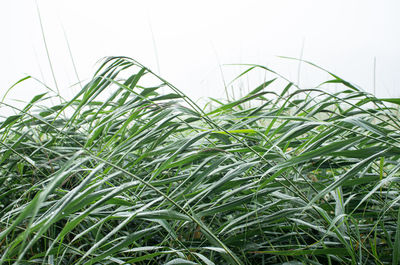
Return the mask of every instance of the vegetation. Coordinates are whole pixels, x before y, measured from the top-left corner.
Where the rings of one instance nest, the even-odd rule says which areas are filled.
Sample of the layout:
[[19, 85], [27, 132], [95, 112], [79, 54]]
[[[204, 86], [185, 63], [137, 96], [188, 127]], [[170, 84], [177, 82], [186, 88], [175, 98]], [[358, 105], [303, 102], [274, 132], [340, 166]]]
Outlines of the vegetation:
[[[243, 75], [256, 68], [277, 76], [261, 85], [242, 98], [224, 103], [213, 99], [214, 107], [202, 109], [172, 85], [132, 59], [121, 57], [107, 58], [89, 83], [71, 100], [56, 99], [62, 103], [48, 107], [47, 102], [52, 98], [45, 94], [37, 95], [26, 107], [0, 122], [0, 254], [0, 264], [280, 264], [398, 264], [400, 251], [400, 192], [399, 188], [400, 150], [400, 121], [397, 109], [400, 99], [379, 99], [361, 90], [331, 73], [332, 79], [313, 89], [301, 89], [269, 69], [258, 65], [250, 65]], [[342, 87], [339, 92], [330, 95], [324, 87], [333, 83]], [[146, 87], [140, 84], [148, 77], [156, 79], [159, 85]], [[283, 84], [280, 92], [269, 88], [278, 83]], [[3, 102], [1, 108], [14, 108]]]

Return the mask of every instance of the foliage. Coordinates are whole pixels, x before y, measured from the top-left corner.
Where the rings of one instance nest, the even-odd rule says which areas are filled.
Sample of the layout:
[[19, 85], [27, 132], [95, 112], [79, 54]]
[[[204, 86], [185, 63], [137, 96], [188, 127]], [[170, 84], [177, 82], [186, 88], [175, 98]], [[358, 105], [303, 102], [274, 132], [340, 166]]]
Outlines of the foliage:
[[[0, 264], [310, 264], [398, 264], [400, 248], [399, 168], [400, 148], [400, 120], [396, 108], [389, 106], [400, 103], [400, 99], [379, 99], [362, 91], [331, 73], [332, 79], [313, 89], [300, 89], [280, 76], [262, 84], [243, 98], [225, 103], [213, 99], [212, 111], [202, 109], [172, 85], [132, 59], [120, 56], [106, 59], [90, 82], [71, 100], [49, 107], [39, 102], [49, 100], [47, 94], [38, 95], [24, 108], [0, 123], [0, 200], [2, 207], [0, 214]], [[147, 88], [140, 85], [145, 76], [156, 78], [161, 85]], [[332, 83], [342, 86], [341, 91], [333, 94], [326, 92], [325, 86]], [[278, 94], [269, 88], [279, 80], [286, 83]], [[243, 74], [254, 69], [260, 69], [277, 74], [261, 65], [251, 65]], [[169, 93], [160, 93], [161, 89], [171, 89]]]

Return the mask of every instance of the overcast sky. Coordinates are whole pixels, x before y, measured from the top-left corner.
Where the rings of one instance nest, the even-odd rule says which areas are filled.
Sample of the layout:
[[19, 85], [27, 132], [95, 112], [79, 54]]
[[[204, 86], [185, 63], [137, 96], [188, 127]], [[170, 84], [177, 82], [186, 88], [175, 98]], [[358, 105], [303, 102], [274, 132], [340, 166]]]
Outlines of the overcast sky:
[[[224, 96], [224, 81], [228, 82], [243, 69], [238, 66], [227, 66], [224, 64], [256, 63], [268, 66], [304, 87], [311, 87], [328, 76], [303, 65], [298, 76], [298, 62], [280, 58], [276, 56], [302, 57], [329, 70], [372, 93], [374, 84], [374, 58], [376, 58], [376, 93], [382, 97], [400, 97], [400, 1], [349, 0], [345, 1], [299, 0], [284, 0], [276, 1], [262, 0], [164, 1], [148, 0], [144, 1], [124, 0], [103, 1], [99, 0], [37, 0], [30, 0], [8, 1], [0, 1], [0, 97], [15, 82], [27, 74], [34, 76], [54, 88], [54, 83], [47, 58], [40, 25], [37, 6], [40, 12], [45, 36], [56, 79], [60, 90], [66, 95], [78, 89], [70, 87], [77, 82], [67, 44], [68, 40], [80, 79], [87, 80], [98, 66], [97, 61], [105, 56], [120, 55], [132, 57], [153, 70], [194, 98]], [[33, 82], [27, 82], [14, 89], [8, 97], [27, 100], [41, 91], [39, 86]], [[252, 82], [238, 84], [251, 90]]]

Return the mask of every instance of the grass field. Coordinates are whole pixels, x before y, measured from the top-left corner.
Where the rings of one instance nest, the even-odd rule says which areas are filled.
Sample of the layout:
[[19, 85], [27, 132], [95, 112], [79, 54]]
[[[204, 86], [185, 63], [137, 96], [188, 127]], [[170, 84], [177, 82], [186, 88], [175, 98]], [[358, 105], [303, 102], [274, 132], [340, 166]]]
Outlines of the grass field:
[[[199, 106], [172, 85], [132, 59], [121, 57], [107, 58], [91, 80], [72, 100], [54, 99], [50, 107], [48, 94], [37, 95], [27, 106], [0, 122], [0, 264], [276, 264], [399, 264], [400, 244], [400, 172], [400, 120], [398, 110], [400, 99], [379, 99], [330, 73], [332, 79], [312, 89], [301, 89], [264, 66], [250, 65], [243, 75], [256, 68], [277, 75], [235, 101], [210, 100], [208, 107]], [[141, 81], [148, 77], [158, 80], [158, 85], [144, 88]], [[327, 92], [326, 85], [335, 84], [340, 88], [334, 95]], [[283, 84], [279, 91], [269, 88], [279, 82]], [[0, 108], [14, 108], [3, 102]]]

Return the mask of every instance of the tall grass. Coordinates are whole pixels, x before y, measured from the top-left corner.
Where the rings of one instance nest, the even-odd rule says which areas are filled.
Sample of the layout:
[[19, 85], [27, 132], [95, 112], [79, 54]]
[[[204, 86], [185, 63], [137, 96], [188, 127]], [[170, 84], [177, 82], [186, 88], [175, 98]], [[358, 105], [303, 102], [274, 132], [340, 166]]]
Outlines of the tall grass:
[[[49, 107], [40, 103], [49, 99], [47, 94], [38, 95], [24, 108], [0, 123], [0, 204], [0, 264], [308, 264], [398, 264], [400, 249], [399, 164], [400, 152], [400, 120], [396, 108], [400, 99], [379, 99], [362, 91], [331, 73], [332, 79], [313, 89], [301, 89], [264, 66], [251, 65], [243, 74], [254, 69], [261, 69], [277, 75], [275, 79], [265, 82], [241, 99], [224, 103], [214, 100], [211, 112], [203, 109], [166, 81], [132, 59], [121, 57], [107, 58], [91, 81], [71, 100]], [[151, 88], [140, 85], [145, 76], [156, 78], [160, 84]], [[330, 95], [325, 88], [330, 82], [342, 86], [341, 91]], [[286, 83], [279, 92], [268, 89], [279, 80]], [[160, 95], [161, 88], [171, 91]], [[13, 107], [2, 102], [2, 108]]]

